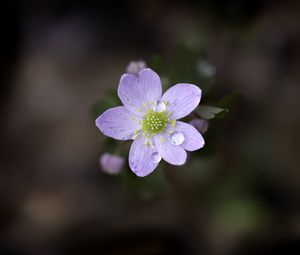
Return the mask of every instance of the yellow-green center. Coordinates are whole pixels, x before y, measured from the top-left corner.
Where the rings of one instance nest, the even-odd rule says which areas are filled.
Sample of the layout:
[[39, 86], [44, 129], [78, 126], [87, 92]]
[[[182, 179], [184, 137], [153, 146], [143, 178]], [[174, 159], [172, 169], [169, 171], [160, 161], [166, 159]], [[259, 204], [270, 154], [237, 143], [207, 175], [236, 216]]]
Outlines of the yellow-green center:
[[154, 110], [150, 109], [149, 109], [145, 115], [143, 121], [142, 126], [142, 130], [146, 133], [153, 135], [160, 133], [164, 130], [168, 122], [168, 118], [165, 113], [164, 111], [160, 112], [155, 112]]

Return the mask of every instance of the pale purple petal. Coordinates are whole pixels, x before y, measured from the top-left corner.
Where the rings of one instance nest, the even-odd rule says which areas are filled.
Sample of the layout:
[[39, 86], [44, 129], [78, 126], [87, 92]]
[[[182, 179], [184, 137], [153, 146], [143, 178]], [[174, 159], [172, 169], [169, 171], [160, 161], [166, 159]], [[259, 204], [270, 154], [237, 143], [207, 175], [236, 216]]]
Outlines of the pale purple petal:
[[145, 61], [141, 60], [138, 61], [131, 61], [128, 65], [126, 69], [126, 72], [130, 74], [138, 75], [139, 71], [140, 71], [148, 66], [146, 65]]
[[125, 162], [125, 159], [122, 157], [108, 153], [105, 153], [101, 155], [100, 160], [100, 164], [103, 171], [103, 172], [114, 175], [119, 174], [123, 167]]
[[193, 126], [202, 134], [206, 133], [206, 130], [207, 132], [209, 126], [209, 122], [208, 121], [204, 119], [197, 118], [190, 121], [191, 126], [192, 125]]
[[199, 149], [203, 147], [205, 143], [203, 138], [201, 134], [196, 130], [196, 128], [189, 124], [179, 121], [177, 121], [175, 126], [174, 129], [175, 132], [181, 132], [184, 136], [184, 141], [181, 146], [185, 149], [189, 151], [194, 151]]
[[156, 135], [155, 138], [155, 148], [156, 146], [158, 152], [165, 161], [171, 164], [176, 165], [183, 165], [186, 161], [187, 157], [187, 153], [181, 145], [175, 145], [171, 144], [169, 135], [166, 133], [162, 135]]
[[163, 95], [162, 100], [163, 102], [167, 102], [167, 110], [165, 111], [170, 111], [171, 113], [170, 117], [174, 119], [179, 119], [184, 117], [191, 113], [198, 105], [200, 101], [201, 97], [201, 91], [197, 86], [190, 84], [185, 83], [181, 83], [173, 86], [166, 91]]
[[[158, 163], [156, 158], [157, 154], [156, 148], [155, 147], [151, 147], [144, 144], [146, 138], [141, 135], [132, 143], [129, 154], [129, 165], [131, 169], [137, 176], [142, 177], [148, 175], [157, 167]], [[152, 157], [155, 156], [154, 158]]]
[[140, 116], [144, 115], [144, 110], [145, 103], [149, 108], [152, 102], [152, 104], [161, 98], [162, 90], [161, 81], [159, 77], [155, 72], [148, 68], [147, 68], [140, 71], [137, 76], [130, 74], [123, 74], [120, 81], [118, 89], [118, 93], [119, 97], [126, 108], [130, 111]]
[[128, 140], [133, 139], [134, 132], [140, 129], [140, 124], [137, 123], [140, 121], [140, 117], [135, 115], [129, 111], [123, 106], [119, 106], [107, 110], [101, 115], [96, 119], [96, 125], [105, 136], [111, 137], [118, 140]]

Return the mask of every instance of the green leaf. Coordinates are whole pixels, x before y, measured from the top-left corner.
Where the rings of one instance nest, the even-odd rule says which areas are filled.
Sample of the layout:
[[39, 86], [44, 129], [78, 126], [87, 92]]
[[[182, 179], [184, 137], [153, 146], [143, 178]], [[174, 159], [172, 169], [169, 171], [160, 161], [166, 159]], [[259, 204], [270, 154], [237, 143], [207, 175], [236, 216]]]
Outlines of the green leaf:
[[163, 60], [161, 56], [159, 55], [154, 55], [154, 56], [150, 58], [149, 63], [149, 67], [154, 70], [160, 75], [163, 75], [165, 73]]
[[199, 79], [196, 67], [196, 65], [199, 54], [183, 46], [178, 46], [174, 52], [171, 59], [170, 74], [170, 79], [172, 84], [174, 84], [182, 82], [187, 82], [195, 84], [199, 83]]
[[188, 83], [194, 84], [200, 87], [203, 93], [206, 95], [210, 88], [214, 85], [215, 81], [215, 75], [208, 76], [203, 74], [199, 69], [199, 63], [203, 62], [204, 49], [192, 49], [188, 48], [183, 45], [179, 45], [175, 50], [171, 58], [169, 73], [170, 75], [170, 80], [172, 85], [183, 82]]
[[201, 105], [196, 108], [196, 112], [201, 118], [209, 120], [215, 118], [221, 118], [225, 116], [229, 111], [229, 109], [225, 108], [215, 107], [213, 106]]
[[237, 102], [240, 97], [240, 93], [236, 91], [233, 91], [227, 94], [222, 98], [221, 99], [218, 103], [218, 107], [219, 106], [223, 108], [229, 108]]
[[214, 214], [215, 220], [219, 225], [226, 226], [226, 231], [237, 234], [253, 232], [258, 230], [266, 220], [266, 214], [265, 210], [261, 204], [254, 198], [233, 196], [225, 198], [221, 201], [216, 202], [216, 205], [214, 209]]
[[170, 80], [166, 73], [164, 62], [161, 56], [157, 54], [153, 56], [152, 56], [149, 61], [149, 67], [155, 71], [157, 73], [158, 73], [161, 79], [163, 91], [165, 91], [169, 88], [170, 84]]

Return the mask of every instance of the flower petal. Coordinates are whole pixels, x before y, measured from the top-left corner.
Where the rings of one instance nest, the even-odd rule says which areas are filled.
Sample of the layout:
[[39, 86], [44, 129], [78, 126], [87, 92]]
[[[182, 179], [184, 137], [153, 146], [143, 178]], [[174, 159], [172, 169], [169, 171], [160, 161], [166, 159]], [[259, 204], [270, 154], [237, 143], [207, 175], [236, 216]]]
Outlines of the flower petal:
[[158, 160], [153, 160], [152, 155], [156, 155], [156, 151], [155, 147], [151, 147], [144, 144], [146, 138], [140, 135], [132, 144], [130, 149], [129, 156], [129, 165], [131, 169], [137, 176], [142, 177], [148, 175], [158, 166], [158, 162], [154, 163]]
[[118, 89], [118, 93], [119, 97], [126, 108], [130, 111], [140, 116], [143, 116], [143, 108], [145, 104], [150, 107], [150, 102], [152, 104], [161, 98], [162, 90], [161, 81], [158, 75], [153, 71], [149, 67], [140, 71], [138, 75], [128, 74], [123, 74], [120, 81]]
[[137, 123], [142, 119], [129, 111], [123, 106], [119, 106], [107, 110], [95, 120], [96, 125], [105, 136], [111, 137], [118, 140], [129, 140], [133, 138], [134, 132], [140, 129], [142, 127]]
[[205, 143], [203, 138], [201, 134], [196, 130], [196, 128], [189, 124], [179, 121], [177, 121], [176, 124], [175, 128], [174, 126], [174, 131], [183, 133], [184, 137], [184, 141], [182, 144], [183, 148], [186, 150], [190, 151], [194, 151], [199, 149], [203, 147]]
[[170, 111], [171, 113], [170, 117], [174, 119], [179, 119], [186, 116], [192, 112], [198, 105], [200, 101], [201, 97], [201, 92], [200, 88], [194, 85], [185, 83], [181, 83], [173, 86], [166, 91], [162, 97], [162, 101], [167, 103], [167, 110], [165, 111]]
[[170, 143], [169, 138], [169, 134], [164, 133], [166, 134], [155, 136], [155, 146], [158, 152], [164, 160], [171, 164], [176, 165], [182, 165], [186, 162], [187, 156], [187, 154], [183, 147], [179, 145], [174, 145]]

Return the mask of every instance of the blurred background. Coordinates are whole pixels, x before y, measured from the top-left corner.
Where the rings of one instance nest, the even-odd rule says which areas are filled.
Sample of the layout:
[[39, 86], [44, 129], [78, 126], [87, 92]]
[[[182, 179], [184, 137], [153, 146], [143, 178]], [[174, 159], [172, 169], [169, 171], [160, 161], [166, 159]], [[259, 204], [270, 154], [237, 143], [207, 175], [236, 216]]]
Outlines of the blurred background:
[[[300, 254], [300, 114], [300, 5], [298, 1], [237, 0], [223, 1], [144, 1], [100, 2], [93, 4], [88, 1], [21, 1], [2, 4], [1, 18], [2, 24], [0, 115], [0, 142], [0, 254], [40, 255], [75, 254], [201, 254], [205, 255], [246, 254]], [[133, 184], [124, 183], [123, 176], [111, 176], [102, 172], [99, 163], [99, 156], [104, 152], [103, 137], [95, 126], [90, 109], [111, 90], [116, 91], [119, 80], [130, 60], [143, 59], [149, 64], [155, 55], [163, 61], [166, 71], [172, 66], [178, 48], [182, 47], [192, 55], [201, 49], [202, 58], [217, 69], [213, 87], [209, 91], [215, 101], [230, 91], [240, 94], [226, 117], [212, 124], [213, 133], [208, 132], [204, 136], [211, 151], [200, 150], [191, 162], [181, 167], [166, 166], [148, 178], [133, 178]], [[184, 53], [179, 62], [186, 69], [195, 68]], [[156, 175], [164, 171], [167, 181], [155, 181]], [[187, 75], [183, 81], [192, 82]]]

